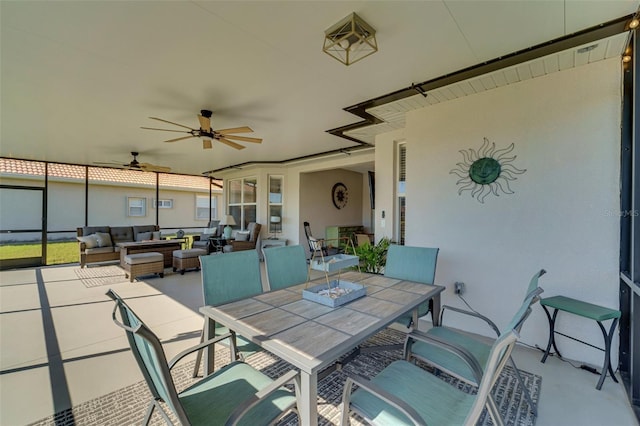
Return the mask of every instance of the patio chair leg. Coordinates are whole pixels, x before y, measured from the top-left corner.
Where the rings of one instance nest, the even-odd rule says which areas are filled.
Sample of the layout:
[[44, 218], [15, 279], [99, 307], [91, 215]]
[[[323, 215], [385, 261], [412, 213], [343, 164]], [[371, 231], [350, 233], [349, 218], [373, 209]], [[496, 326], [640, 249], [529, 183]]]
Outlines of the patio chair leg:
[[499, 410], [494, 400], [492, 395], [488, 395], [486, 403], [487, 409], [491, 417], [493, 425], [498, 426], [504, 426], [504, 422]]
[[147, 410], [142, 424], [146, 426], [147, 425], [149, 424], [152, 415], [155, 407], [156, 407], [156, 400], [154, 400], [150, 402]]
[[520, 385], [523, 390], [525, 397], [530, 407], [530, 411], [533, 413], [534, 417], [537, 417], [537, 405], [533, 401], [529, 391], [525, 385], [524, 381], [512, 357], [510, 355], [509, 360], [511, 366], [514, 370], [517, 379]]
[[[198, 372], [199, 370], [203, 352], [204, 349], [202, 349], [197, 351], [197, 355], [193, 373], [192, 377], [195, 378], [198, 376]], [[203, 343], [204, 339], [204, 330], [202, 330], [200, 338], [200, 342], [198, 343]]]
[[349, 426], [350, 422], [349, 417], [350, 419], [350, 398], [353, 382], [351, 379], [347, 379], [344, 386], [342, 400], [340, 418], [340, 426]]

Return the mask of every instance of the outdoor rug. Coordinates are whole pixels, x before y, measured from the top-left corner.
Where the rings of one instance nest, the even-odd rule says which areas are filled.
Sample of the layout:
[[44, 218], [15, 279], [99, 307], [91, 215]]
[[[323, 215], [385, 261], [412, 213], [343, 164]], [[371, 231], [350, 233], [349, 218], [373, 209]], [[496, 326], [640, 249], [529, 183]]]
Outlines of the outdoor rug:
[[[141, 424], [151, 395], [145, 383], [140, 382], [56, 414], [33, 424], [38, 426], [107, 425]], [[348, 375], [356, 374], [372, 378], [391, 362], [401, 358], [401, 350], [391, 350], [361, 354], [344, 366], [341, 371], [335, 371], [318, 382], [318, 408], [320, 425], [339, 425], [340, 406], [344, 382]], [[512, 370], [507, 366], [496, 383], [494, 390], [494, 397], [507, 425], [535, 425], [535, 420], [523, 395]], [[265, 351], [248, 357], [247, 362], [272, 377], [276, 377], [291, 369], [290, 365]], [[179, 392], [194, 381], [191, 376], [195, 362], [191, 361], [177, 366], [172, 371]], [[404, 333], [387, 328], [363, 344], [373, 346], [397, 343], [404, 341]], [[538, 401], [542, 377], [520, 370], [534, 401]], [[473, 394], [474, 388], [444, 374], [438, 376], [465, 391]], [[216, 368], [229, 361], [229, 354], [227, 348], [216, 349]], [[294, 413], [290, 413], [279, 422], [280, 426], [298, 426], [298, 418]], [[164, 421], [156, 411], [151, 420], [151, 425], [165, 425]], [[491, 419], [486, 411], [477, 425], [492, 425]], [[351, 414], [351, 425], [364, 425], [363, 420], [356, 415]]]
[[129, 281], [125, 276], [125, 271], [117, 265], [110, 265], [108, 266], [103, 266], [79, 268], [74, 270], [78, 277], [87, 288], [121, 283]]

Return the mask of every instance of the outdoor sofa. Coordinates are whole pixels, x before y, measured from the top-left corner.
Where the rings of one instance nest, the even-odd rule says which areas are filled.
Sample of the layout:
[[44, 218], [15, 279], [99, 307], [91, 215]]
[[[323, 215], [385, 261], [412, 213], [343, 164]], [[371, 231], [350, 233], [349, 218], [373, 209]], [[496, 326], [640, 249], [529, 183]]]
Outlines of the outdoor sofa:
[[161, 236], [158, 225], [136, 225], [134, 226], [89, 226], [77, 228], [77, 236], [79, 247], [80, 266], [82, 268], [89, 263], [108, 261], [120, 259], [120, 248], [116, 243], [152, 240], [160, 240]]

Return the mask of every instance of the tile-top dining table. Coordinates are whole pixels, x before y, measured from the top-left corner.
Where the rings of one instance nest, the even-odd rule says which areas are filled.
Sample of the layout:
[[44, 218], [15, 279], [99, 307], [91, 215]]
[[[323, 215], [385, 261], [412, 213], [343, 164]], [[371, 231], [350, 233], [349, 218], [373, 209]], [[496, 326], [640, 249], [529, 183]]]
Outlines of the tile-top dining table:
[[[367, 295], [335, 308], [304, 299], [301, 294], [305, 287], [325, 282], [325, 278], [280, 290], [265, 293], [249, 298], [217, 306], [205, 306], [199, 309], [207, 320], [205, 324], [205, 336], [212, 337], [216, 321], [289, 363], [300, 371], [300, 393], [298, 397], [298, 412], [302, 426], [318, 424], [317, 395], [318, 373], [332, 364], [342, 355], [348, 352], [407, 312], [412, 311], [417, 325], [417, 307], [426, 301], [433, 300], [433, 319], [438, 321], [440, 308], [440, 295], [445, 287], [434, 285], [429, 285], [354, 271], [349, 271], [340, 275], [340, 280], [364, 284], [367, 290]], [[205, 372], [210, 373], [213, 368], [213, 351], [209, 351], [204, 358]]]

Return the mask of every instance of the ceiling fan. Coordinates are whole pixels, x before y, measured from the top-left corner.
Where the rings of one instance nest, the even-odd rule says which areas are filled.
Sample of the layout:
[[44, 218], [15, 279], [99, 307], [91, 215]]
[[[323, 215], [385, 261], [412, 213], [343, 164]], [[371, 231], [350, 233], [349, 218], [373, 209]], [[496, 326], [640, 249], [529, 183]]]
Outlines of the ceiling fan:
[[152, 172], [170, 172], [171, 168], [169, 167], [161, 166], [148, 163], [142, 163], [138, 162], [137, 157], [140, 154], [137, 152], [130, 152], [133, 157], [132, 161], [127, 164], [123, 164], [115, 162], [94, 162], [94, 164], [103, 165], [118, 166], [126, 168], [132, 170], [138, 170]]
[[255, 143], [261, 143], [263, 139], [257, 138], [233, 135], [233, 133], [245, 133], [254, 132], [251, 128], [246, 126], [234, 128], [215, 130], [211, 130], [211, 121], [212, 111], [208, 110], [203, 110], [197, 115], [200, 124], [200, 128], [196, 129], [156, 117], [148, 117], [152, 119], [188, 129], [188, 131], [182, 130], [164, 129], [145, 127], [141, 127], [142, 129], [168, 131], [175, 132], [186, 133], [190, 135], [164, 141], [166, 142], [175, 142], [191, 138], [201, 138], [203, 142], [203, 149], [212, 149], [212, 140], [216, 140], [236, 149], [240, 150], [246, 148], [230, 139], [241, 141]]

